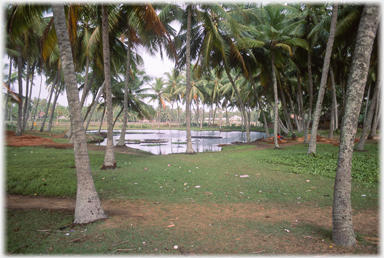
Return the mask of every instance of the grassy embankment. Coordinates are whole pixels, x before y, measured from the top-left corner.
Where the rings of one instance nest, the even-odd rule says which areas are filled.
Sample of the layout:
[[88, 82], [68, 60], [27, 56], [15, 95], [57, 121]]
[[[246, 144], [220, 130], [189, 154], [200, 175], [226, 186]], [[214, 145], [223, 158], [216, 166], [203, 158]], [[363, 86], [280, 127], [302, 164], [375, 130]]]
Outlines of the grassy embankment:
[[[7, 210], [6, 231], [6, 252], [31, 254], [86, 254], [105, 253], [166, 254], [179, 253], [172, 245], [182, 246], [185, 250], [199, 254], [261, 253], [265, 254], [302, 253], [377, 253], [377, 246], [367, 241], [365, 237], [375, 237], [363, 231], [356, 233], [359, 242], [358, 246], [352, 248], [332, 247], [331, 236], [332, 225], [320, 226], [316, 224], [302, 221], [292, 224], [293, 215], [300, 210], [309, 217], [316, 216], [312, 212], [328, 212], [332, 204], [334, 176], [338, 147], [328, 144], [318, 144], [316, 156], [305, 156], [307, 146], [300, 144], [279, 150], [271, 149], [255, 150], [255, 145], [227, 146], [220, 152], [210, 152], [187, 155], [182, 154], [162, 156], [150, 155], [131, 155], [116, 153], [117, 166], [115, 170], [100, 170], [104, 157], [104, 152], [89, 152], [95, 185], [102, 201], [112, 201], [117, 207], [124, 208], [127, 201], [135, 207], [119, 217], [111, 214], [109, 220], [81, 226], [72, 226], [60, 232], [59, 228], [73, 221], [73, 211], [25, 210]], [[76, 175], [73, 150], [69, 149], [60, 150], [37, 147], [5, 147], [6, 192], [10, 194], [41, 196], [65, 196], [74, 197], [76, 192]], [[378, 213], [378, 182], [379, 176], [377, 144], [366, 144], [366, 152], [354, 152], [352, 191], [353, 214], [368, 210]], [[267, 212], [289, 212], [275, 221], [266, 218], [275, 215], [267, 215], [262, 218], [252, 214]], [[312, 236], [321, 240], [310, 243], [302, 236]], [[175, 226], [167, 227], [173, 221]], [[56, 231], [37, 231], [47, 229]], [[242, 174], [250, 177], [241, 178]]]

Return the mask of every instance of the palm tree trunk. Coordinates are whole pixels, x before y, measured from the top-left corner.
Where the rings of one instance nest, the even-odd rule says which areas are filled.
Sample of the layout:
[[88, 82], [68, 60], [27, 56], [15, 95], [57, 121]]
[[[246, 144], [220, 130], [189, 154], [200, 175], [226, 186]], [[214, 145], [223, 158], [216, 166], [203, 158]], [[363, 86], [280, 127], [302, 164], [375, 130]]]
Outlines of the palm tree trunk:
[[305, 126], [304, 117], [304, 108], [302, 94], [303, 94], [302, 92], [300, 78], [300, 74], [298, 70], [297, 72], [297, 76], [298, 92], [297, 94], [298, 96], [299, 115], [299, 119], [300, 127], [304, 130], [306, 130]]
[[18, 52], [19, 53], [18, 60], [18, 65], [17, 63], [18, 69], [18, 77], [19, 89], [19, 93], [18, 114], [17, 125], [16, 129], [15, 136], [21, 136], [22, 134], [22, 111], [23, 105], [22, 101], [23, 99], [22, 90], [23, 92], [22, 85], [22, 60], [21, 47], [19, 46], [17, 46]]
[[189, 154], [195, 153], [194, 152], [192, 145], [191, 136], [191, 131], [190, 124], [191, 120], [190, 103], [191, 103], [190, 96], [190, 88], [191, 90], [190, 81], [190, 48], [191, 26], [191, 11], [192, 5], [188, 5], [187, 10], [188, 10], [187, 25], [187, 32], [186, 53], [186, 84], [187, 82], [186, 89], [186, 126], [187, 142], [187, 146], [186, 153]]
[[[95, 98], [93, 102], [93, 105], [89, 115], [89, 118], [87, 122], [85, 127], [85, 131], [87, 131], [89, 125], [93, 114], [98, 102], [98, 100], [101, 94], [102, 93], [105, 86], [105, 81], [104, 81]], [[100, 130], [99, 131], [100, 133]]]
[[276, 74], [276, 70], [274, 64], [274, 52], [272, 48], [271, 53], [271, 57], [272, 75], [273, 81], [274, 99], [274, 140], [275, 148], [279, 148], [277, 136], [278, 130], [278, 118], [279, 120], [278, 111], [278, 100], [277, 87]]
[[50, 117], [47, 129], [46, 131], [49, 132], [51, 131], [53, 120], [55, 107], [56, 107], [57, 100], [59, 96], [60, 90], [60, 86], [58, 86], [56, 90], [56, 92], [54, 100], [52, 106]]
[[40, 132], [43, 132], [45, 123], [49, 110], [50, 104], [54, 90], [56, 85], [59, 80], [58, 78], [59, 76], [59, 72], [55, 77], [54, 82], [51, 87], [51, 91], [49, 97], [49, 101], [48, 99], [46, 111], [44, 115], [43, 120], [41, 124]]
[[40, 101], [41, 86], [42, 84], [42, 79], [41, 77], [40, 89], [39, 87], [39, 92], [36, 105], [32, 120], [32, 125], [30, 129], [31, 130], [35, 129], [34, 128], [34, 123], [36, 116], [36, 115]]
[[337, 20], [338, 4], [334, 2], [332, 12], [332, 16], [330, 29], [330, 33], [327, 44], [322, 73], [319, 92], [318, 93], [318, 97], [313, 117], [313, 123], [312, 127], [310, 140], [307, 154], [316, 153], [316, 143], [317, 133], [322, 106], [323, 100], [330, 64], [331, 55], [335, 36], [335, 32]]
[[111, 80], [110, 65], [110, 55], [108, 23], [108, 13], [107, 6], [103, 4], [102, 9], [102, 33], [103, 47], [104, 65], [105, 85], [106, 91], [107, 113], [107, 124], [108, 128], [107, 133], [107, 143], [105, 155], [104, 162], [102, 169], [112, 169], [116, 168], [116, 162], [114, 149], [113, 136], [113, 117], [112, 94]]
[[379, 21], [380, 6], [372, 4], [367, 4], [363, 9], [357, 34], [355, 48], [351, 67], [347, 85], [346, 104], [341, 127], [340, 143], [337, 168], [335, 180], [333, 206], [333, 210], [332, 214], [333, 220], [332, 240], [335, 244], [343, 246], [352, 246], [356, 244], [352, 221], [351, 200], [351, 168], [355, 135], [357, 130], [358, 119], [369, 67], [372, 49]]
[[74, 146], [75, 162], [77, 178], [77, 189], [76, 198], [75, 217], [74, 222], [79, 224], [88, 223], [98, 220], [108, 218], [103, 209], [94, 184], [88, 153], [82, 116], [80, 108], [76, 77], [73, 63], [71, 46], [69, 40], [68, 33], [63, 5], [52, 5], [56, 32], [58, 41], [64, 74], [68, 103], [70, 111], [70, 119], [74, 134]]
[[279, 88], [282, 101], [284, 113], [285, 117], [286, 117], [288, 129], [292, 132], [293, 132], [293, 128], [291, 123], [290, 122], [290, 117], [288, 113], [286, 102], [283, 90], [282, 89], [281, 83], [279, 83]]
[[311, 54], [311, 50], [308, 50], [308, 78], [309, 96], [309, 101], [308, 114], [306, 126], [306, 130], [304, 130], [304, 143], [308, 143], [308, 136], [309, 128], [312, 118], [312, 114], [313, 96], [313, 86], [312, 69]]
[[104, 104], [102, 115], [99, 128], [98, 133], [100, 134], [101, 129], [103, 122], [106, 111], [106, 105]]
[[[376, 132], [380, 115], [380, 107], [379, 103], [380, 97], [380, 89], [382, 78], [382, 73], [380, 72], [377, 77], [376, 86], [377, 87], [378, 86], [379, 87], [378, 94], [375, 100], [375, 112], [372, 123], [371, 129], [367, 139], [373, 139], [376, 134]], [[377, 48], [377, 56], [381, 56], [382, 51], [381, 50], [381, 43], [380, 30], [378, 30], [377, 41], [378, 41]], [[378, 71], [382, 71], [382, 63], [381, 59], [378, 63], [377, 68]]]
[[25, 128], [27, 125], [28, 120], [30, 115], [31, 112], [32, 114], [32, 110], [30, 108], [30, 104], [32, 96], [33, 85], [35, 69], [37, 62], [36, 60], [32, 66], [31, 79], [31, 80], [29, 92], [29, 95], [27, 103], [26, 120], [23, 130], [25, 130]]
[[7, 112], [8, 114], [7, 110], [8, 102], [10, 91], [9, 89], [11, 88], [10, 83], [11, 85], [12, 68], [12, 62], [13, 58], [11, 56], [10, 60], [9, 69], [8, 82], [8, 86], [6, 98], [4, 116], [4, 125], [6, 120], [7, 122]]
[[362, 133], [359, 141], [357, 145], [355, 150], [358, 151], [363, 151], [366, 138], [371, 126], [374, 113], [375, 106], [378, 93], [379, 89], [379, 85], [380, 81], [377, 81], [376, 84], [374, 91], [374, 92], [369, 109], [367, 113], [367, 117], [365, 120]]
[[26, 93], [24, 102], [23, 113], [23, 119], [22, 128], [22, 132], [24, 132], [26, 126], [27, 112], [27, 107], [29, 92], [29, 86], [30, 68], [30, 57], [28, 57], [26, 66], [27, 68], [27, 72], [26, 77], [27, 75], [26, 82]]
[[122, 127], [120, 137], [117, 146], [125, 146], [125, 137], [126, 129], [128, 118], [128, 100], [129, 84], [130, 76], [131, 56], [131, 51], [130, 47], [131, 47], [130, 29], [129, 20], [127, 25], [128, 27], [127, 33], [128, 35], [127, 59], [126, 64], [125, 83], [124, 94], [124, 107], [123, 105], [124, 113]]

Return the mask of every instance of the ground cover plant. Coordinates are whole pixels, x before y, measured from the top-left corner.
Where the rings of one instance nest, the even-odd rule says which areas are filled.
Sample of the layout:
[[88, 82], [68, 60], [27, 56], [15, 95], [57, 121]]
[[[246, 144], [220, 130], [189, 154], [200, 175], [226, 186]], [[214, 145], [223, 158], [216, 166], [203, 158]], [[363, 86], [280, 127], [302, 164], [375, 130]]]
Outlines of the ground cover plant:
[[[10, 253], [39, 254], [222, 254], [338, 254], [349, 253], [358, 254], [377, 253], [378, 225], [378, 178], [367, 176], [366, 180], [354, 179], [352, 185], [352, 202], [355, 232], [359, 243], [354, 247], [348, 248], [334, 246], [331, 240], [332, 222], [331, 215], [332, 211], [333, 179], [329, 174], [299, 173], [294, 170], [306, 148], [303, 144], [288, 146], [276, 151], [264, 143], [227, 146], [220, 152], [208, 152], [191, 155], [180, 154], [163, 156], [116, 153], [117, 168], [113, 170], [100, 170], [105, 152], [89, 150], [90, 158], [95, 184], [109, 219], [86, 225], [71, 225], [76, 191], [76, 176], [72, 149], [59, 149], [39, 147], [5, 147], [6, 190], [10, 200], [6, 215], [6, 251]], [[368, 143], [367, 152], [354, 154], [361, 163], [367, 155], [374, 161], [378, 156], [378, 145]], [[328, 158], [339, 148], [329, 144], [319, 144], [317, 155]], [[309, 159], [306, 169], [310, 171], [317, 160]], [[280, 162], [289, 156], [289, 162]], [[369, 161], [368, 167], [376, 169]]]

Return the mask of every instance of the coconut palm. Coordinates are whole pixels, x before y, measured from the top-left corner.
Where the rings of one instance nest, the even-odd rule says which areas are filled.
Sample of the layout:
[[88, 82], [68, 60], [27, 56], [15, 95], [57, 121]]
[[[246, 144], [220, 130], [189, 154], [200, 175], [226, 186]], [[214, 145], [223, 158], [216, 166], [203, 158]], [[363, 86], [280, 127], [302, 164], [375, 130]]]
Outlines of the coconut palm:
[[307, 49], [308, 45], [306, 41], [300, 38], [303, 34], [303, 25], [304, 21], [291, 21], [286, 15], [286, 7], [282, 5], [268, 5], [257, 11], [261, 13], [259, 15], [262, 19], [262, 24], [256, 26], [250, 29], [249, 35], [254, 38], [244, 37], [238, 41], [238, 46], [240, 49], [253, 48], [261, 48], [264, 52], [268, 52], [270, 57], [270, 67], [272, 82], [274, 101], [274, 138], [275, 148], [279, 148], [277, 139], [278, 123], [278, 98], [276, 72], [276, 68], [280, 65], [284, 57], [284, 52], [286, 51], [292, 56], [292, 46], [301, 47]]
[[89, 223], [101, 219], [108, 218], [104, 211], [94, 185], [87, 148], [85, 135], [78, 97], [77, 84], [75, 72], [72, 58], [71, 47], [69, 40], [65, 17], [64, 9], [64, 5], [53, 5], [52, 8], [54, 17], [55, 27], [57, 34], [62, 62], [64, 75], [65, 84], [67, 88], [67, 95], [70, 111], [71, 123], [74, 130], [74, 145], [75, 161], [77, 177], [77, 188], [75, 214], [74, 223]]
[[177, 69], [173, 68], [170, 72], [166, 72], [165, 74], [167, 78], [165, 83], [166, 87], [166, 92], [170, 94], [171, 108], [171, 117], [173, 117], [173, 105], [175, 101], [177, 105], [177, 116], [178, 126], [180, 126], [180, 117], [178, 105], [180, 100], [181, 100], [181, 95], [178, 91], [182, 86], [182, 81], [184, 78], [183, 76]]
[[311, 134], [307, 154], [316, 153], [316, 143], [317, 133], [320, 115], [321, 110], [322, 106], [323, 98], [328, 75], [329, 72], [330, 62], [335, 34], [337, 20], [338, 4], [334, 4], [332, 11], [332, 20], [331, 22], [329, 38], [327, 43], [327, 47], [325, 55], [324, 62], [321, 79], [316, 106], [313, 116], [313, 120]]
[[354, 142], [357, 126], [365, 85], [367, 78], [373, 43], [375, 38], [380, 16], [380, 7], [376, 5], [365, 5], [360, 21], [351, 70], [347, 85], [347, 96], [344, 116], [342, 121], [338, 159], [335, 181], [333, 206], [333, 210], [332, 214], [333, 220], [332, 241], [336, 244], [344, 246], [352, 246], [356, 244], [355, 235], [353, 229], [352, 220], [351, 201], [350, 197], [351, 191], [351, 170]]
[[165, 101], [169, 101], [170, 96], [169, 93], [166, 93], [165, 88], [165, 84], [163, 80], [163, 78], [155, 78], [155, 83], [151, 84], [151, 90], [154, 92], [149, 102], [157, 102], [157, 105], [159, 109], [158, 118], [158, 128], [160, 127], [161, 117], [161, 110], [162, 108], [166, 109]]

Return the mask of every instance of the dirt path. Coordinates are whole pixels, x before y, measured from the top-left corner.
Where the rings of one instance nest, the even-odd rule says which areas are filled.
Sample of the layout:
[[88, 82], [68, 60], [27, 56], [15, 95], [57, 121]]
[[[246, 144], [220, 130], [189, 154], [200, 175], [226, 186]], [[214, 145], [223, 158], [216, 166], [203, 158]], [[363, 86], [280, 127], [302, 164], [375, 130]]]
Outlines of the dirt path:
[[[261, 221], [269, 224], [290, 221], [292, 227], [297, 227], [300, 225], [308, 224], [314, 227], [331, 230], [332, 228], [332, 207], [328, 207], [322, 208], [304, 205], [299, 207], [282, 208], [277, 205], [270, 204], [266, 206], [254, 203], [248, 204], [238, 204], [234, 203], [226, 204], [217, 204], [215, 203], [203, 204], [190, 203], [186, 204], [169, 204], [155, 203], [146, 201], [122, 200], [110, 199], [112, 200], [102, 200], [102, 204], [105, 211], [112, 220], [106, 220], [104, 227], [112, 228], [119, 227], [120, 222], [128, 219], [132, 221], [137, 221], [145, 225], [159, 225], [163, 224], [166, 228], [168, 221], [164, 218], [178, 218], [176, 223], [187, 225], [193, 221], [193, 224], [200, 223], [203, 228], [207, 221], [218, 221], [224, 218], [227, 220], [248, 219], [254, 221]], [[72, 197], [45, 197], [10, 195], [6, 195], [5, 202], [7, 209], [34, 209], [57, 210], [65, 210], [74, 211], [76, 199]], [[378, 210], [361, 210], [363, 211], [353, 212], [353, 223], [355, 232], [365, 235], [379, 235], [379, 214]], [[195, 216], [199, 217], [199, 222], [194, 219]]]

